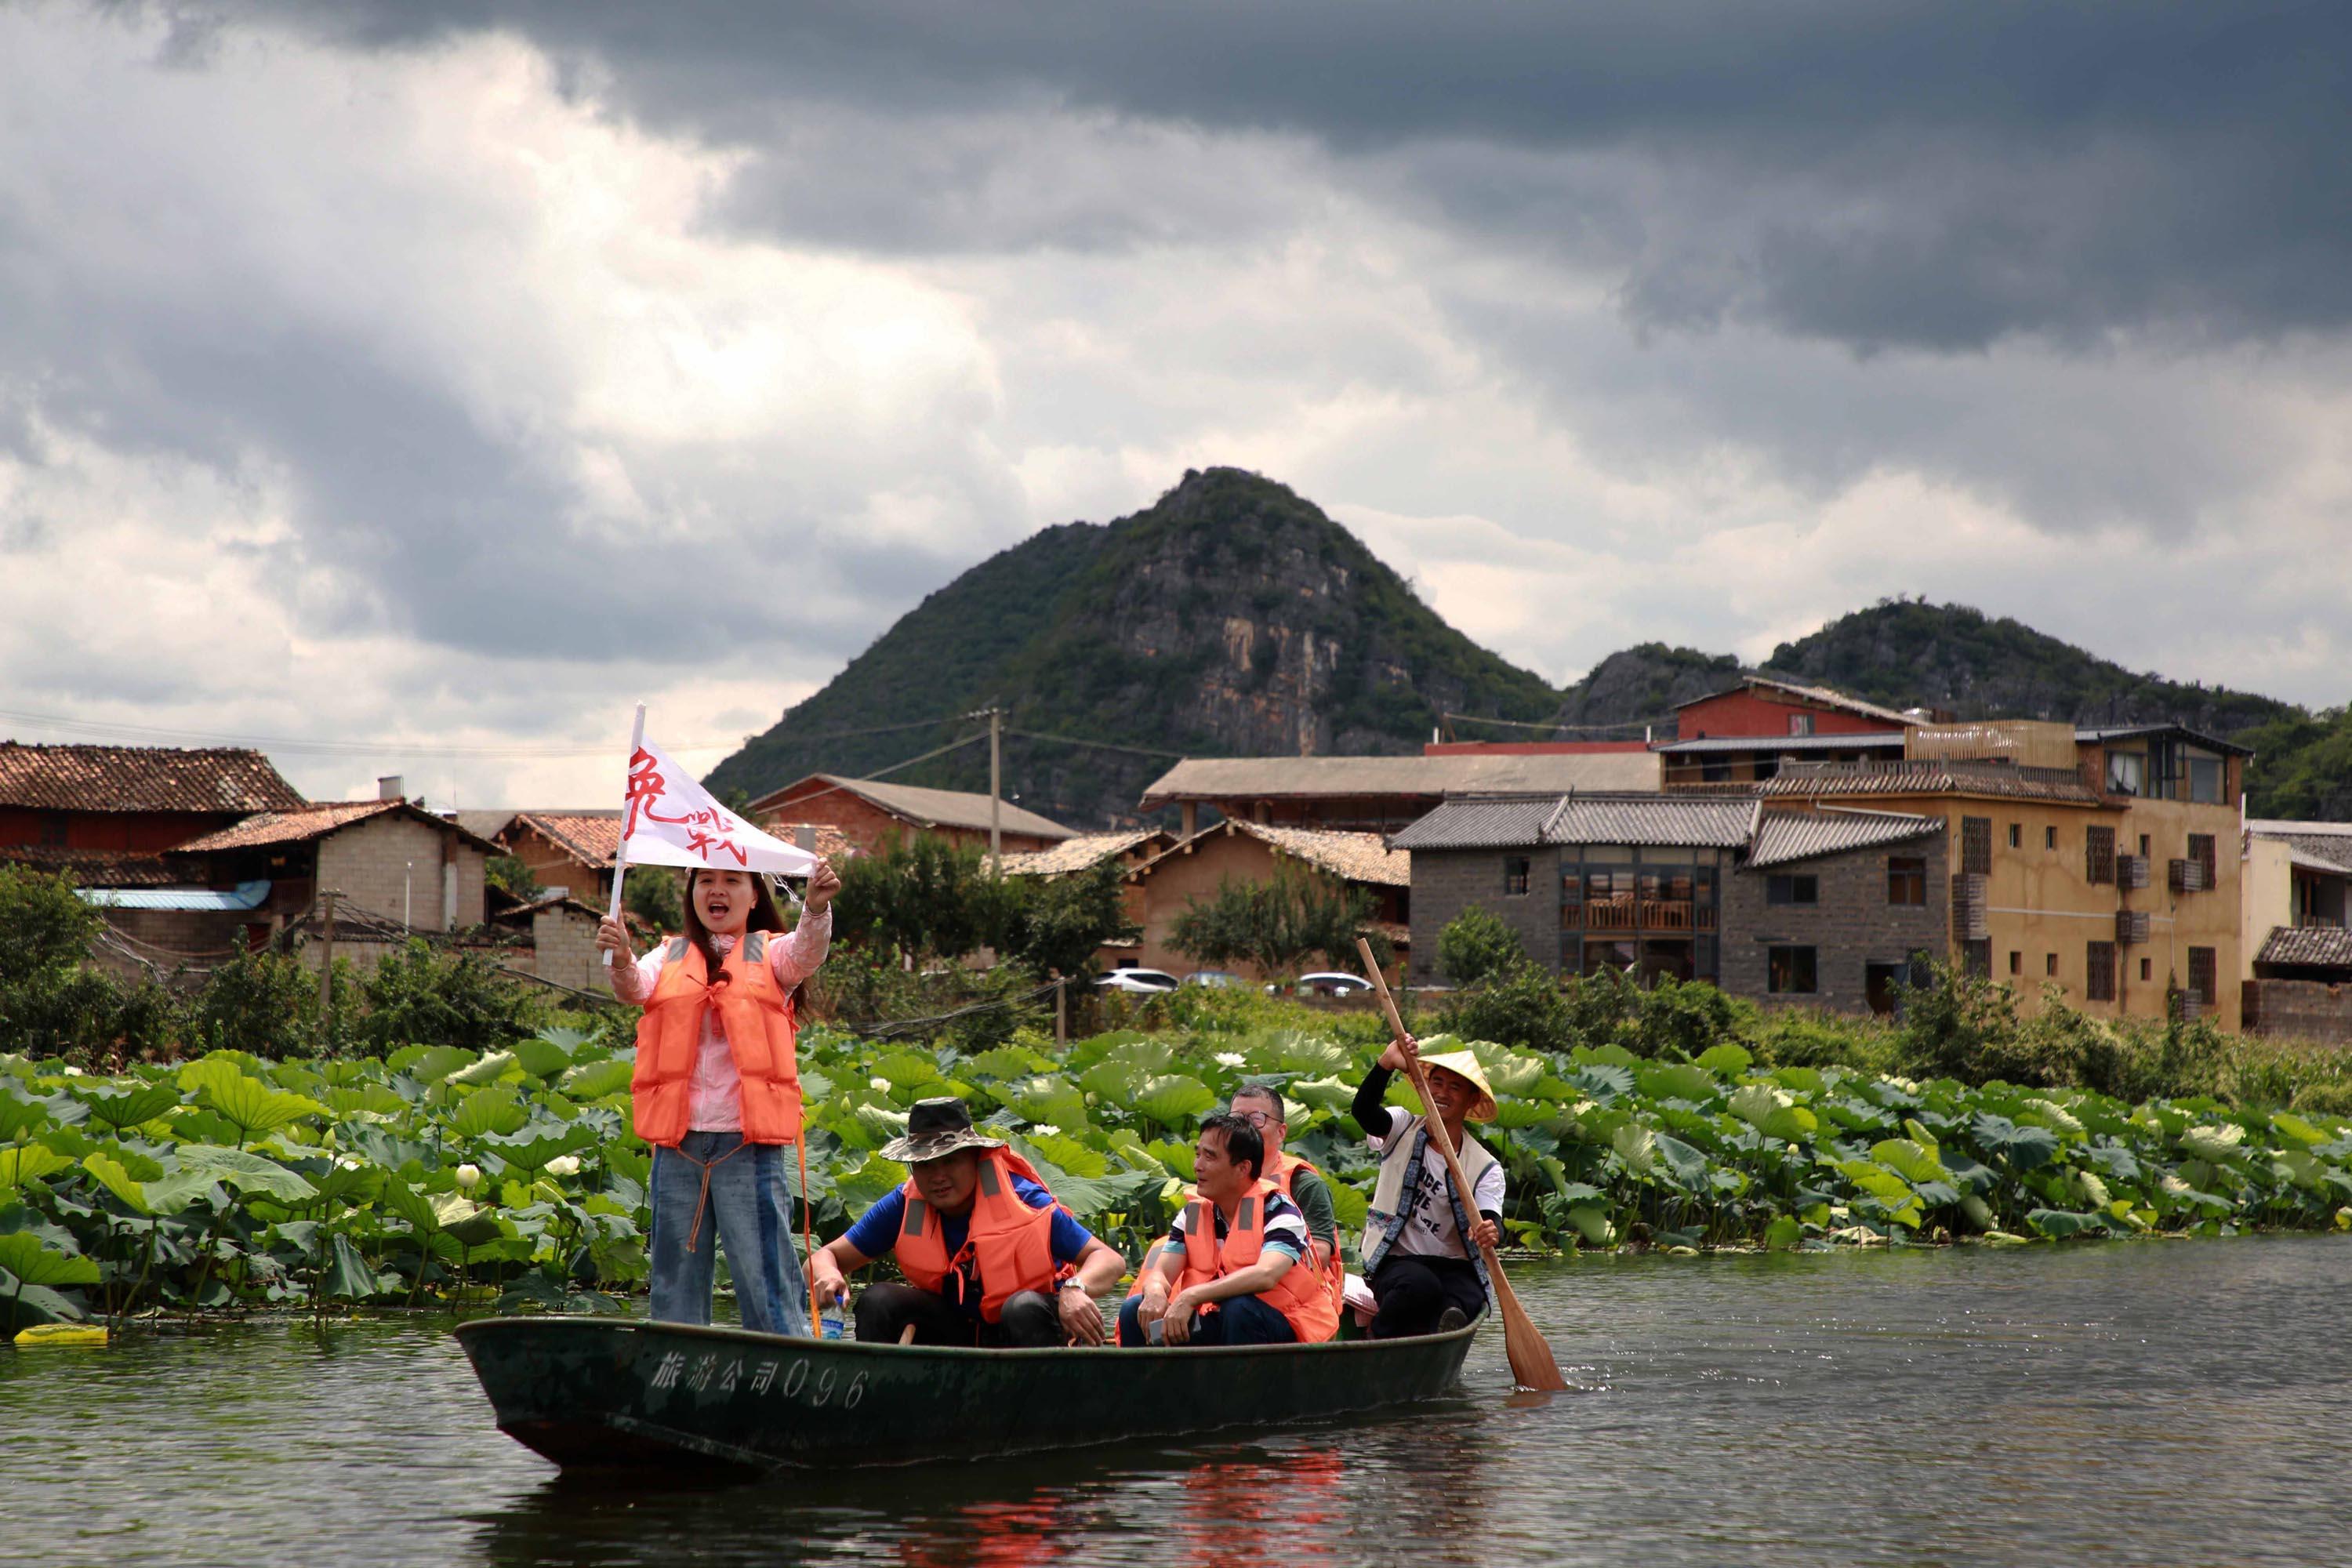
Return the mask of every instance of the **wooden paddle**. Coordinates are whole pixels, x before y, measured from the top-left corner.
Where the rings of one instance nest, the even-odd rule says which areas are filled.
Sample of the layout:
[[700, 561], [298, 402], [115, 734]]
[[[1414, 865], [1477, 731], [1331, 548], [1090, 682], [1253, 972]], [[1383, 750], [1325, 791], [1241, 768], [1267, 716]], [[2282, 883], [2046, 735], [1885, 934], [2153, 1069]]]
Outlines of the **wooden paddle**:
[[[1568, 1388], [1549, 1344], [1524, 1310], [1507, 1279], [1494, 1247], [1480, 1245], [1503, 1321], [1507, 1359], [1516, 1383], [1521, 1388], [1541, 1392], [1564, 1391]], [[1474, 1190], [1464, 1173], [1450, 1133], [1433, 1105], [1426, 1072], [1416, 1052], [1405, 1052], [1412, 1080], [1423, 1104], [1429, 1142], [1439, 1149], [1465, 1212], [1475, 1214]], [[1402, 1051], [1408, 1034], [1367, 941], [1357, 939], [1362, 960]]]

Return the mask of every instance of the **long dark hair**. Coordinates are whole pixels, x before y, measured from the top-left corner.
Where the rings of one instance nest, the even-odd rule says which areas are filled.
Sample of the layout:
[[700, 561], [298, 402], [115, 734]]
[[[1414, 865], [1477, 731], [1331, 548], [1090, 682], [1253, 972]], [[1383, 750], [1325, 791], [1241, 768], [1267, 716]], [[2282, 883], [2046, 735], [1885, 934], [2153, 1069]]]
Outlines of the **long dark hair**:
[[[700, 920], [694, 900], [695, 880], [704, 868], [689, 868], [685, 886], [684, 910], [684, 936], [700, 951], [706, 963], [706, 975], [717, 977], [724, 960], [711, 941], [711, 933]], [[781, 932], [787, 929], [766, 877], [748, 872], [755, 896], [746, 921], [745, 935], [753, 931]]]

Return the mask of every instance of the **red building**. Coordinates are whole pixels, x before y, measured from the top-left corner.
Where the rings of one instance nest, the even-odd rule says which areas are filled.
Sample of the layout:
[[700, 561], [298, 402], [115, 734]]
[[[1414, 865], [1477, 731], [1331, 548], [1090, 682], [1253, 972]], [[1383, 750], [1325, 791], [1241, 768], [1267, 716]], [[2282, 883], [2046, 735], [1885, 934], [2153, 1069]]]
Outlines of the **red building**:
[[230, 826], [258, 812], [300, 809], [307, 803], [260, 752], [226, 747], [197, 750], [96, 745], [38, 745], [0, 742], [0, 857], [73, 872], [85, 883], [119, 885], [117, 876], [132, 880], [169, 880], [153, 858], [198, 837]]
[[[861, 850], [877, 851], [892, 840], [927, 832], [954, 844], [989, 847], [992, 801], [983, 795], [821, 774], [809, 776], [753, 801], [746, 816], [771, 832], [808, 826], [819, 830], [814, 847], [823, 847], [824, 828], [836, 829], [845, 841]], [[995, 814], [1002, 850], [1006, 856], [1044, 849], [1074, 837], [1073, 829], [1000, 799]]]
[[1666, 785], [1749, 784], [1777, 776], [1783, 763], [1851, 763], [1874, 758], [1902, 758], [1907, 731], [1945, 717], [1919, 708], [1901, 712], [1822, 688], [1809, 687], [1750, 675], [1738, 687], [1678, 705], [1676, 740], [1658, 745]]

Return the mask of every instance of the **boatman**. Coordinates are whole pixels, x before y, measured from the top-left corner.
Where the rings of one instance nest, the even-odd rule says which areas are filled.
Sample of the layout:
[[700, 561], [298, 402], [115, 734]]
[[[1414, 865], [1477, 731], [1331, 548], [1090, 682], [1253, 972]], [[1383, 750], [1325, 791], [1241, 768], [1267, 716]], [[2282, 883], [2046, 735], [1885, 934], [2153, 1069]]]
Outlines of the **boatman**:
[[1391, 1043], [1360, 1085], [1351, 1113], [1368, 1136], [1382, 1140], [1382, 1155], [1360, 1250], [1362, 1272], [1379, 1305], [1370, 1332], [1377, 1339], [1459, 1329], [1486, 1309], [1492, 1295], [1480, 1247], [1496, 1245], [1507, 1184], [1502, 1163], [1465, 1131], [1465, 1122], [1491, 1121], [1497, 1106], [1479, 1062], [1467, 1049], [1422, 1057], [1432, 1100], [1474, 1190], [1467, 1199], [1456, 1193], [1441, 1153], [1431, 1147], [1423, 1117], [1384, 1104], [1390, 1080], [1420, 1054], [1418, 1042], [1408, 1037]]
[[1025, 1160], [975, 1129], [962, 1100], [947, 1097], [922, 1100], [910, 1109], [907, 1134], [882, 1147], [883, 1157], [909, 1164], [909, 1180], [873, 1205], [845, 1234], [814, 1253], [812, 1273], [819, 1298], [839, 1301], [846, 1293], [845, 1274], [891, 1255], [908, 1282], [870, 1284], [856, 1307], [856, 1337], [861, 1342], [900, 1342], [910, 1328], [915, 1344], [1029, 1348], [1104, 1343], [1106, 1335], [1097, 1299], [1117, 1287], [1126, 1261], [1058, 1204]]
[[1304, 1215], [1262, 1174], [1266, 1160], [1264, 1142], [1251, 1122], [1228, 1113], [1205, 1119], [1194, 1148], [1196, 1187], [1143, 1274], [1141, 1292], [1124, 1303], [1118, 1332], [1121, 1345], [1311, 1343], [1332, 1339], [1339, 1322], [1339, 1300], [1306, 1259], [1311, 1245]]
[[[1265, 1176], [1300, 1210], [1308, 1229], [1309, 1249], [1306, 1263], [1328, 1284], [1337, 1300], [1344, 1299], [1345, 1268], [1338, 1250], [1335, 1205], [1328, 1187], [1318, 1166], [1286, 1152], [1286, 1123], [1284, 1102], [1278, 1088], [1252, 1082], [1237, 1089], [1230, 1100], [1229, 1111], [1258, 1131], [1265, 1151]], [[1163, 1244], [1155, 1240], [1137, 1275], [1139, 1291]], [[1187, 1202], [1198, 1194], [1187, 1192]]]

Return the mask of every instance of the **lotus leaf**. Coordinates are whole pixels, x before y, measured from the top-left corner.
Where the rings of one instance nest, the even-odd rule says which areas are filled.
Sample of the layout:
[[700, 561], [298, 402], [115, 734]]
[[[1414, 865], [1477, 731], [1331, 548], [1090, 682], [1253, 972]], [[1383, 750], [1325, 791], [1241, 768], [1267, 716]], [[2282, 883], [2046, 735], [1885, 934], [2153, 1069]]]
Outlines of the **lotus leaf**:
[[1819, 1120], [1812, 1111], [1798, 1105], [1775, 1110], [1765, 1121], [1760, 1130], [1768, 1136], [1790, 1144], [1810, 1142], [1819, 1131]]
[[1650, 1128], [1629, 1121], [1616, 1130], [1611, 1140], [1612, 1149], [1628, 1168], [1641, 1173], [1646, 1173], [1656, 1166], [1658, 1155], [1655, 1134]]
[[1545, 1125], [1558, 1119], [1560, 1113], [1559, 1106], [1538, 1101], [1514, 1100], [1500, 1102], [1493, 1125], [1507, 1130]]
[[993, 1080], [1011, 1079], [1050, 1070], [1055, 1065], [1053, 1059], [1042, 1053], [1017, 1047], [1004, 1046], [992, 1048], [965, 1058], [960, 1069], [979, 1079]]
[[1802, 1223], [1791, 1215], [1782, 1215], [1774, 1219], [1766, 1228], [1764, 1243], [1768, 1250], [1791, 1250], [1802, 1241]]
[[2307, 1190], [2316, 1190], [2325, 1184], [2331, 1171], [2305, 1150], [2282, 1150], [2273, 1156], [2273, 1166], [2281, 1178]]
[[205, 1176], [245, 1192], [260, 1192], [286, 1203], [301, 1203], [314, 1198], [317, 1191], [304, 1176], [264, 1156], [233, 1148], [202, 1144], [181, 1144], [174, 1152], [178, 1170], [185, 1174]]
[[[253, 1078], [231, 1072], [208, 1074], [195, 1089], [198, 1100], [236, 1127], [247, 1140], [306, 1119], [324, 1115], [326, 1108], [305, 1097], [273, 1089]], [[197, 1067], [208, 1065], [210, 1058]]]
[[1295, 1030], [1278, 1031], [1272, 1039], [1272, 1060], [1278, 1070], [1302, 1075], [1327, 1076], [1343, 1072], [1352, 1065], [1353, 1058], [1346, 1049], [1329, 1037]]
[[1822, 1072], [1815, 1068], [1804, 1067], [1790, 1067], [1775, 1069], [1770, 1075], [1774, 1081], [1789, 1089], [1818, 1096], [1827, 1089], [1827, 1080]]
[[2084, 1123], [2065, 1108], [2047, 1098], [2029, 1098], [2022, 1102], [2024, 1114], [2039, 1123], [2060, 1132], [2078, 1134], [2084, 1132]]
[[1749, 1069], [1754, 1060], [1752, 1054], [1738, 1044], [1725, 1043], [1712, 1047], [1699, 1054], [1695, 1059], [1698, 1066], [1711, 1073], [1725, 1078], [1735, 1078]]
[[628, 1088], [634, 1072], [634, 1062], [616, 1058], [606, 1058], [572, 1067], [561, 1080], [563, 1092], [580, 1100], [596, 1100]]
[[1793, 1101], [1788, 1094], [1767, 1084], [1756, 1083], [1743, 1086], [1732, 1092], [1727, 1102], [1727, 1108], [1731, 1114], [1759, 1128], [1776, 1112], [1791, 1106]]
[[529, 1121], [529, 1112], [522, 1107], [516, 1090], [509, 1086], [478, 1089], [457, 1103], [449, 1120], [450, 1129], [461, 1138], [478, 1139], [493, 1133], [507, 1134], [520, 1131]]
[[1995, 1226], [1995, 1216], [1990, 1207], [1982, 1197], [1972, 1193], [1962, 1196], [1959, 1206], [1970, 1222], [1981, 1229], [1990, 1231]]
[[1494, 1062], [1485, 1064], [1490, 1086], [1497, 1096], [1524, 1096], [1533, 1089], [1545, 1075], [1548, 1066], [1543, 1058], [1530, 1055], [1505, 1052]]
[[1162, 1127], [1175, 1128], [1201, 1116], [1217, 1104], [1217, 1098], [1204, 1084], [1188, 1075], [1163, 1075], [1147, 1080], [1137, 1096], [1132, 1109]]
[[551, 1130], [543, 1125], [504, 1135], [493, 1134], [480, 1139], [483, 1147], [497, 1153], [508, 1164], [527, 1173], [539, 1172], [551, 1160], [564, 1154], [594, 1147], [600, 1141], [594, 1130], [576, 1124]]
[[26, 1231], [0, 1234], [0, 1268], [26, 1286], [53, 1287], [97, 1284], [100, 1277], [97, 1264], [88, 1258], [46, 1247], [38, 1237]]
[[937, 1062], [921, 1053], [903, 1049], [888, 1052], [872, 1064], [872, 1075], [887, 1080], [895, 1089], [914, 1089], [940, 1080], [943, 1076]]
[[0, 1087], [0, 1142], [13, 1142], [52, 1121], [52, 1111], [45, 1101], [25, 1097], [11, 1086]]
[[1326, 1184], [1333, 1202], [1335, 1224], [1343, 1236], [1361, 1230], [1369, 1221], [1369, 1195], [1355, 1184], [1342, 1181], [1329, 1181]]
[[1011, 1140], [1016, 1149], [1034, 1158], [1039, 1157], [1064, 1171], [1090, 1177], [1106, 1175], [1111, 1168], [1104, 1153], [1083, 1143], [1066, 1133], [1054, 1133], [1043, 1137], [1015, 1136]]
[[2215, 1162], [2225, 1161], [2241, 1152], [2245, 1137], [2245, 1129], [2235, 1123], [2209, 1124], [2187, 1127], [2179, 1134], [2179, 1141], [2183, 1146], [2205, 1160]]
[[2086, 1206], [2104, 1210], [2111, 1200], [2106, 1185], [2097, 1174], [2086, 1171], [2077, 1171], [2072, 1173], [2074, 1183], [2081, 1193]]
[[1885, 1140], [1873, 1144], [1871, 1153], [1873, 1158], [1915, 1184], [1945, 1180], [1948, 1174], [1936, 1152], [1907, 1138], [1899, 1140]]
[[39, 1142], [0, 1148], [0, 1192], [8, 1191], [69, 1167], [74, 1162], [66, 1155]]
[[163, 1082], [150, 1082], [86, 1092], [81, 1097], [92, 1118], [119, 1131], [153, 1120], [181, 1102], [181, 1094], [174, 1085]]
[[1652, 1099], [1676, 1099], [1697, 1101], [1706, 1100], [1716, 1094], [1721, 1086], [1707, 1069], [1690, 1064], [1654, 1064], [1637, 1069], [1636, 1078], [1643, 1093]]
[[1580, 1094], [1589, 1096], [1604, 1104], [1632, 1095], [1635, 1089], [1635, 1074], [1631, 1068], [1621, 1064], [1606, 1063], [1590, 1063], [1580, 1067], [1567, 1076], [1567, 1081]]
[[1345, 1113], [1352, 1105], [1356, 1091], [1355, 1088], [1336, 1079], [1313, 1080], [1295, 1080], [1287, 1087], [1286, 1095], [1318, 1110], [1334, 1113]]
[[1569, 1208], [1567, 1216], [1570, 1224], [1588, 1244], [1596, 1247], [1604, 1247], [1613, 1244], [1614, 1235], [1607, 1208], [1597, 1205], [1575, 1205]]
[[575, 1045], [542, 1035], [518, 1043], [511, 1054], [525, 1074], [544, 1080], [552, 1079], [564, 1072], [573, 1063]]
[[2048, 1128], [2013, 1122], [2010, 1119], [1983, 1111], [1974, 1118], [1971, 1130], [1979, 1147], [2006, 1160], [2011, 1169], [2021, 1173], [2039, 1168], [2056, 1157], [2059, 1141]]
[[2028, 1225], [2038, 1233], [2053, 1239], [2061, 1239], [2092, 1231], [2106, 1231], [2112, 1225], [2110, 1217], [2103, 1213], [2078, 1213], [2037, 1207], [2027, 1215]]
[[2272, 1123], [2278, 1131], [2307, 1145], [2316, 1145], [2329, 1141], [2328, 1136], [2304, 1117], [2289, 1112], [2283, 1111], [2273, 1114]]
[[457, 1086], [475, 1087], [496, 1083], [511, 1070], [520, 1072], [520, 1063], [516, 1052], [509, 1050], [491, 1053], [470, 1065], [446, 1074], [441, 1081]]

